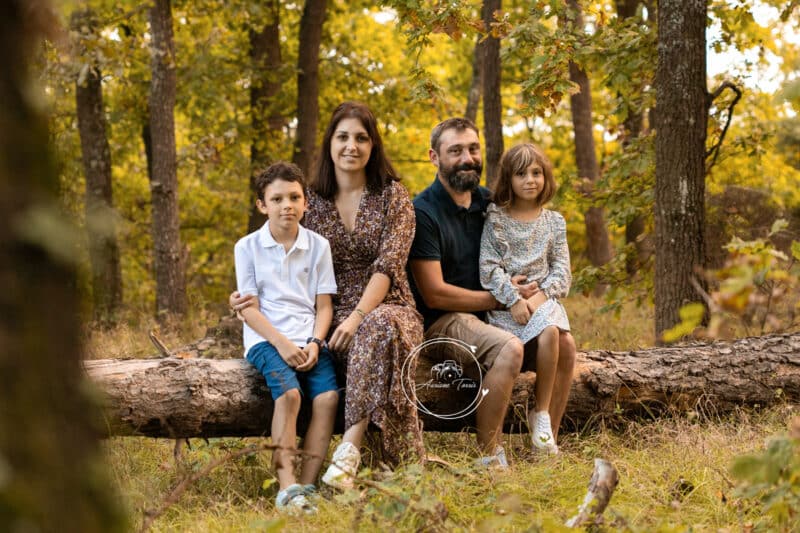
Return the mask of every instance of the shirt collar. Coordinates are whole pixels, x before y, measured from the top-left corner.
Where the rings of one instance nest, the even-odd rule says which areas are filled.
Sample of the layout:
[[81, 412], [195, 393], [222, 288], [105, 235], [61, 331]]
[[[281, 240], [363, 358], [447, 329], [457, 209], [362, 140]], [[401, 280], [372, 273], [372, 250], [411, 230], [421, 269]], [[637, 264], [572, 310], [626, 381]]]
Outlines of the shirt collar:
[[471, 212], [484, 210], [484, 198], [479, 186], [472, 191], [472, 201], [469, 208], [464, 208], [455, 203], [447, 190], [442, 183], [437, 174], [431, 187], [433, 193], [440, 203], [445, 206], [446, 210], [450, 213], [454, 214], [463, 211]]
[[[269, 248], [282, 245], [274, 239], [269, 229], [269, 222], [266, 221], [259, 231], [259, 241], [262, 247]], [[300, 224], [297, 238], [292, 248], [307, 250], [309, 249], [309, 244], [310, 240], [308, 230], [301, 225]]]

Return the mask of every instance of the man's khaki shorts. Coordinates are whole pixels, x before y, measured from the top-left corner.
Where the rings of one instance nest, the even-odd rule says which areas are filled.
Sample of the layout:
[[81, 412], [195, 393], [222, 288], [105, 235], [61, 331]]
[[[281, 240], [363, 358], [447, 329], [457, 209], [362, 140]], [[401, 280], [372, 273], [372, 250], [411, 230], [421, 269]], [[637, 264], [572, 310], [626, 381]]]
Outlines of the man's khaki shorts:
[[512, 339], [516, 338], [514, 334], [488, 324], [484, 322], [471, 313], [454, 312], [445, 314], [430, 326], [425, 333], [425, 340], [440, 337], [448, 337], [460, 340], [476, 347], [475, 357], [487, 371], [492, 365], [497, 356], [504, 346]]

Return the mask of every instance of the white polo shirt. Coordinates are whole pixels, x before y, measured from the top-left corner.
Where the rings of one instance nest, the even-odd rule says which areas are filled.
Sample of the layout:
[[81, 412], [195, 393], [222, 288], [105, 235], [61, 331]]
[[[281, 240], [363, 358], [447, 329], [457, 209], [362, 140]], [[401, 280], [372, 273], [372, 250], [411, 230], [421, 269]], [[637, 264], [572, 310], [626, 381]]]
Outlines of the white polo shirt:
[[[317, 294], [336, 294], [337, 287], [334, 275], [330, 245], [324, 237], [300, 226], [296, 241], [288, 252], [273, 239], [267, 221], [261, 228], [239, 240], [234, 247], [237, 288], [242, 295], [249, 294], [258, 295], [260, 311], [276, 329], [301, 348], [313, 334], [315, 318], [315, 303]], [[244, 323], [243, 336], [245, 357], [251, 346], [266, 340]]]

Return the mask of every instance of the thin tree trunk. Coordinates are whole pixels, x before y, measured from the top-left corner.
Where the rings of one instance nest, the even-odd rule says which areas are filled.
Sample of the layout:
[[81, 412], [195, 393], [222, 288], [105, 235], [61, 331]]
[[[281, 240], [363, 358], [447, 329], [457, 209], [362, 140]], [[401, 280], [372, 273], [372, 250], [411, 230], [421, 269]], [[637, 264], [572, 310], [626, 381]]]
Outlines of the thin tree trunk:
[[655, 275], [655, 322], [656, 338], [680, 321], [678, 310], [683, 304], [701, 300], [690, 280], [698, 277], [696, 270], [704, 265], [704, 198], [705, 186], [704, 157], [707, 122], [705, 28], [707, 9], [705, 0], [659, 0], [658, 5], [658, 62], [655, 81], [656, 95], [656, 166], [655, 211], [656, 270]]
[[476, 121], [478, 109], [482, 92], [483, 76], [483, 46], [481, 42], [482, 37], [480, 34], [477, 38], [473, 54], [472, 71], [472, 80], [468, 94], [468, 98], [465, 113], [465, 117], [474, 123]]
[[327, 0], [306, 0], [300, 24], [298, 60], [298, 76], [297, 81], [298, 89], [297, 130], [293, 160], [306, 175], [310, 175], [314, 163], [317, 129], [319, 118], [319, 78], [318, 74], [319, 58], [323, 24], [326, 16]]
[[[501, 72], [500, 51], [500, 38], [489, 36], [482, 44], [483, 52], [483, 86], [485, 149], [486, 157], [485, 164], [487, 185], [491, 185], [495, 181], [499, 162], [504, 149], [502, 126]], [[494, 13], [502, 8], [502, 0], [484, 0], [482, 8], [482, 17], [486, 31], [490, 31], [490, 26], [494, 19]]]
[[[92, 276], [93, 316], [96, 321], [114, 323], [116, 312], [122, 301], [122, 284], [119, 249], [116, 232], [116, 215], [113, 207], [112, 192], [111, 161], [102, 96], [101, 76], [95, 60], [84, 58], [89, 60], [78, 75], [76, 82], [76, 100], [78, 124], [86, 186], [85, 203], [85, 212]], [[82, 35], [84, 27], [91, 34], [96, 30], [92, 12], [82, 11], [73, 14], [71, 25], [74, 32]], [[85, 51], [78, 50], [79, 56], [85, 56]], [[82, 47], [81, 43], [76, 43], [78, 47]]]
[[254, 231], [263, 225], [267, 218], [255, 206], [254, 178], [257, 172], [265, 167], [275, 159], [274, 153], [281, 137], [285, 119], [276, 106], [275, 99], [280, 94], [282, 83], [279, 72], [282, 63], [279, 27], [280, 23], [280, 6], [278, 0], [271, 0], [267, 6], [270, 18], [260, 30], [251, 29], [249, 34], [252, 75], [250, 95], [253, 136], [251, 143], [251, 167], [250, 188], [253, 193], [251, 197], [251, 208], [248, 223], [248, 232]]
[[[593, 351], [579, 354], [566, 415], [569, 426], [581, 427], [589, 422], [694, 411], [716, 416], [741, 406], [800, 401], [800, 333], [750, 338], [729, 342], [655, 348], [625, 352]], [[190, 437], [246, 436], [268, 434], [272, 409], [271, 397], [259, 372], [241, 357], [241, 346], [233, 347], [228, 354], [236, 358], [220, 360], [190, 357], [214, 348], [217, 339], [208, 338], [177, 351], [182, 358], [85, 361], [90, 378], [106, 393], [108, 433], [115, 435], [140, 435], [171, 438]], [[507, 430], [525, 430], [525, 412], [533, 407], [535, 374], [526, 371], [516, 380], [505, 425]], [[431, 412], [452, 413], [469, 402], [475, 390], [460, 391], [451, 387], [418, 389], [418, 397]], [[446, 420], [424, 415], [425, 429], [433, 431], [458, 431], [475, 426], [473, 417]], [[416, 375], [427, 375], [431, 362], [421, 360]], [[308, 412], [300, 420], [302, 426], [308, 423]]]
[[[583, 192], [591, 198], [593, 186], [599, 178], [599, 171], [593, 134], [592, 99], [588, 74], [571, 60], [569, 66], [570, 80], [579, 86], [580, 91], [570, 96], [571, 110], [575, 141], [575, 156], [579, 177], [589, 181]], [[612, 256], [612, 249], [606, 225], [602, 207], [593, 206], [588, 208], [584, 216], [586, 231], [587, 255], [593, 266], [600, 266], [609, 262]], [[578, 31], [582, 31], [583, 25], [582, 12], [577, 0], [568, 0], [568, 6], [572, 12], [566, 21]]]
[[[11, 0], [0, 3], [0, 47], [3, 51], [3, 67], [0, 72], [0, 208], [5, 222], [0, 225], [0, 277], [3, 289], [0, 293], [0, 474], [0, 528], [4, 531], [38, 531], [99, 532], [124, 530], [122, 514], [99, 460], [98, 430], [94, 425], [95, 407], [88, 400], [80, 366], [82, 329], [79, 320], [79, 299], [76, 289], [76, 266], [69, 240], [79, 237], [59, 207], [57, 167], [48, 142], [48, 125], [37, 102], [42, 89], [37, 85], [38, 75], [29, 68], [42, 45], [42, 32], [54, 29], [49, 6], [45, 1]], [[58, 228], [56, 234], [44, 228]]]
[[[645, 232], [645, 219], [643, 215], [636, 215], [626, 223], [625, 232], [625, 241], [627, 246], [633, 244], [636, 251], [635, 256], [629, 256], [626, 260], [626, 271], [629, 277], [635, 276], [642, 264], [648, 257], [649, 252], [645, 243], [645, 239], [639, 238]], [[630, 144], [632, 140], [638, 138], [642, 131], [644, 115], [641, 109], [635, 109], [629, 105], [627, 115], [623, 123], [625, 134], [622, 142], [623, 150]], [[618, 16], [623, 20], [636, 16], [641, 0], [618, 0], [615, 2]]]
[[151, 186], [152, 208], [152, 232], [155, 255], [154, 259], [157, 289], [156, 298], [156, 311], [160, 319], [170, 314], [184, 315], [187, 308], [184, 259], [179, 230], [178, 190], [175, 133], [174, 128], [174, 109], [176, 94], [176, 78], [171, 9], [171, 0], [156, 0], [150, 10], [152, 75], [149, 103], [150, 133], [152, 137], [152, 165]]

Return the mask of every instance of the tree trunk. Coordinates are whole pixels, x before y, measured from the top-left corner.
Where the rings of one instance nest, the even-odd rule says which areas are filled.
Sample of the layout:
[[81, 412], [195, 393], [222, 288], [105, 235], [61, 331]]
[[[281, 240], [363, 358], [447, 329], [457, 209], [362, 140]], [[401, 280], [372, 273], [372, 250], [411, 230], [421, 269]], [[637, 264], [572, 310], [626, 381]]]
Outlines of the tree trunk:
[[[85, 213], [92, 277], [93, 315], [96, 321], [115, 322], [115, 313], [122, 303], [122, 287], [120, 258], [116, 230], [116, 215], [113, 207], [110, 147], [107, 140], [105, 115], [103, 106], [101, 76], [95, 59], [87, 57], [79, 38], [77, 54], [86, 61], [76, 81], [76, 100], [78, 124], [86, 186]], [[72, 30], [82, 36], [85, 28], [88, 37], [95, 32], [95, 23], [91, 11], [80, 11], [73, 14], [71, 22]]]
[[152, 76], [149, 103], [149, 112], [152, 153], [151, 193], [152, 201], [152, 232], [154, 247], [154, 260], [157, 289], [156, 296], [156, 311], [160, 319], [170, 314], [184, 314], [187, 307], [183, 249], [179, 231], [179, 219], [176, 147], [173, 115], [176, 95], [176, 73], [171, 11], [171, 0], [155, 0], [150, 12]]
[[0, 293], [0, 476], [0, 529], [4, 531], [83, 532], [123, 531], [122, 515], [99, 460], [98, 432], [90, 420], [97, 413], [85, 393], [80, 366], [82, 329], [79, 320], [79, 298], [76, 289], [76, 267], [71, 243], [80, 238], [59, 207], [56, 163], [48, 142], [48, 124], [38, 103], [43, 91], [37, 82], [40, 73], [28, 68], [42, 48], [42, 32], [49, 30], [56, 32], [48, 3], [13, 0], [0, 3], [0, 47], [4, 54], [0, 80], [0, 208], [5, 222], [0, 225], [0, 277], [3, 289]]
[[468, 98], [464, 116], [474, 123], [477, 118], [477, 113], [482, 92], [483, 76], [483, 47], [481, 42], [482, 36], [478, 35], [473, 54], [472, 73], [472, 78], [470, 88], [468, 94]]
[[270, 18], [259, 31], [251, 29], [249, 33], [251, 67], [252, 73], [250, 94], [252, 122], [251, 165], [250, 190], [254, 192], [251, 197], [251, 208], [248, 223], [248, 232], [254, 231], [264, 224], [266, 217], [254, 206], [257, 193], [254, 188], [254, 179], [257, 173], [275, 160], [276, 147], [279, 143], [285, 123], [285, 119], [278, 109], [275, 101], [280, 92], [282, 84], [279, 71], [282, 64], [279, 26], [280, 22], [280, 6], [278, 0], [271, 0], [267, 8]]
[[309, 176], [314, 163], [316, 140], [319, 115], [319, 78], [318, 74], [319, 58], [323, 24], [326, 16], [327, 0], [306, 0], [300, 24], [299, 39], [297, 88], [298, 92], [297, 129], [293, 162], [298, 165], [305, 175]]
[[[743, 405], [769, 405], [779, 401], [800, 402], [800, 333], [704, 344], [664, 347], [628, 352], [593, 351], [579, 354], [566, 418], [567, 424], [577, 428], [602, 418], [611, 421], [623, 417], [655, 417], [661, 414], [694, 410], [704, 414], [717, 415]], [[241, 355], [241, 346], [226, 345], [222, 338], [208, 337], [176, 352], [180, 356], [157, 359], [85, 361], [85, 366], [91, 379], [105, 392], [108, 433], [112, 435], [139, 435], [168, 438], [265, 435], [269, 432], [272, 401], [261, 375]], [[525, 430], [525, 412], [532, 407], [535, 375], [527, 371], [516, 380], [506, 423], [506, 430]], [[453, 404], [464, 404], [464, 393], [447, 388], [426, 388], [418, 391], [419, 399], [434, 412], [453, 412]], [[459, 431], [475, 425], [472, 416], [447, 422], [427, 415], [422, 418], [428, 431]], [[212, 352], [223, 353], [236, 359], [215, 360], [195, 357]]]
[[[599, 172], [593, 135], [592, 100], [590, 85], [587, 73], [571, 60], [569, 66], [570, 80], [579, 86], [579, 92], [570, 96], [570, 103], [575, 140], [575, 155], [579, 178], [586, 181], [585, 194], [591, 199], [593, 186], [599, 178]], [[584, 215], [586, 231], [587, 255], [593, 266], [600, 266], [609, 262], [612, 256], [612, 249], [606, 225], [602, 207], [590, 206]], [[568, 5], [571, 12], [567, 19], [567, 24], [571, 25], [576, 31], [581, 32], [584, 25], [581, 9], [577, 0], [569, 0]]]
[[[500, 39], [489, 35], [482, 44], [483, 52], [483, 86], [485, 149], [486, 157], [485, 164], [487, 185], [491, 186], [495, 179], [500, 159], [504, 150], [502, 126], [501, 72], [500, 51]], [[494, 21], [494, 13], [501, 9], [502, 0], [484, 0], [482, 8], [482, 18], [486, 31], [489, 32]]]
[[686, 303], [702, 300], [691, 284], [691, 278], [698, 278], [697, 269], [704, 266], [704, 158], [707, 118], [705, 26], [707, 8], [705, 0], [661, 0], [658, 4], [658, 60], [655, 83], [656, 95], [656, 156], [655, 223], [656, 268], [655, 275], [655, 337], [660, 340], [664, 331], [679, 323], [679, 309]]

